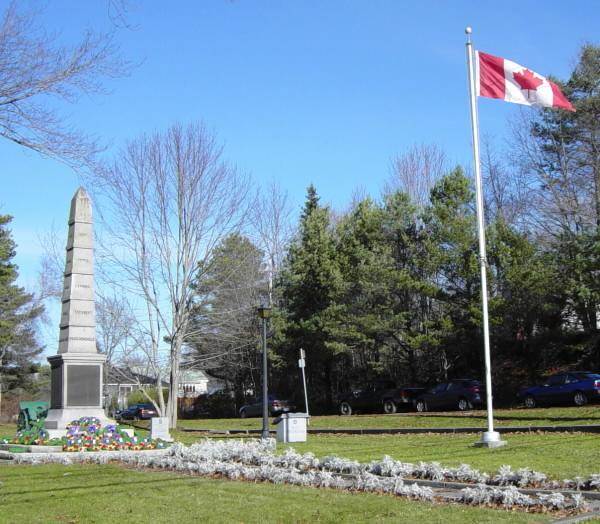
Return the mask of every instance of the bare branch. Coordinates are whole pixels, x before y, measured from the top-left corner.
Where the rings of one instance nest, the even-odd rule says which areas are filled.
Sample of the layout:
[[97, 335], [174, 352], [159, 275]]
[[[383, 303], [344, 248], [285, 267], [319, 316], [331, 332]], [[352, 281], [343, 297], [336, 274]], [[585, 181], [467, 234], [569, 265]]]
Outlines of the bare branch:
[[200, 281], [209, 267], [212, 253], [223, 238], [241, 229], [247, 217], [250, 199], [250, 179], [222, 160], [222, 148], [202, 125], [175, 125], [164, 133], [141, 137], [128, 143], [114, 163], [99, 170], [88, 179], [97, 200], [102, 233], [98, 251], [104, 274], [110, 275], [115, 285], [130, 295], [138, 325], [136, 337], [149, 361], [160, 373], [161, 354], [167, 354], [170, 377], [170, 395], [167, 409], [172, 425], [176, 423], [179, 370], [193, 299], [193, 282]]
[[102, 92], [102, 79], [126, 74], [131, 66], [119, 58], [113, 36], [109, 34], [96, 34], [89, 31], [84, 34], [79, 43], [71, 47], [61, 47], [57, 42], [57, 36], [49, 34], [40, 27], [38, 21], [39, 13], [32, 11], [24, 11], [17, 8], [17, 2], [11, 2], [0, 20], [0, 136], [43, 155], [57, 159], [73, 167], [78, 168], [92, 163], [96, 154], [102, 149], [94, 137], [88, 136], [69, 126], [65, 117], [56, 109], [50, 108], [49, 97], [68, 103], [74, 103], [83, 94]]
[[428, 205], [431, 189], [435, 184], [447, 171], [447, 161], [445, 153], [434, 144], [428, 145], [422, 144], [412, 146], [407, 152], [394, 158], [391, 167], [391, 174], [384, 188], [384, 193], [388, 194], [397, 191], [401, 191], [409, 195], [413, 203], [420, 208]]

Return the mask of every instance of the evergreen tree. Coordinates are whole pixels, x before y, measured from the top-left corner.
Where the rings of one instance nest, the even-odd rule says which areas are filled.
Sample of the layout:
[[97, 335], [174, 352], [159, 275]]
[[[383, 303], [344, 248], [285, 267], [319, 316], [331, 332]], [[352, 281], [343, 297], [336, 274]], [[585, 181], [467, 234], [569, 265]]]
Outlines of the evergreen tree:
[[491, 341], [495, 358], [494, 369], [495, 376], [503, 376], [495, 391], [496, 397], [504, 395], [512, 399], [515, 391], [521, 384], [535, 380], [540, 370], [544, 370], [550, 362], [555, 363], [556, 352], [552, 350], [561, 339], [561, 311], [565, 304], [564, 297], [556, 283], [560, 279], [551, 258], [544, 252], [524, 233], [517, 231], [499, 218], [488, 229], [488, 259], [493, 285], [490, 293]]
[[429, 263], [434, 271], [431, 282], [437, 289], [437, 321], [443, 331], [443, 339], [439, 344], [440, 379], [448, 378], [450, 369], [452, 375], [468, 372], [478, 375], [482, 375], [482, 338], [481, 329], [482, 321], [476, 222], [473, 207], [474, 200], [469, 181], [459, 167], [437, 182], [432, 190], [430, 204], [424, 215], [425, 233]]
[[563, 311], [563, 323], [567, 332], [574, 334], [583, 332], [588, 341], [586, 351], [591, 358], [589, 365], [598, 365], [600, 361], [600, 333], [598, 319], [600, 315], [600, 281], [597, 276], [600, 259], [600, 46], [588, 44], [581, 48], [579, 59], [568, 81], [558, 83], [576, 108], [576, 112], [540, 110], [531, 125], [532, 146], [528, 148], [527, 165], [537, 177], [539, 200], [535, 213], [542, 219], [542, 235], [550, 240], [550, 249], [555, 253], [554, 260], [562, 280], [555, 282], [566, 296], [566, 306]]
[[337, 263], [329, 209], [320, 205], [316, 189], [311, 185], [308, 189], [296, 239], [292, 243], [279, 281], [282, 297], [283, 334], [285, 341], [278, 349], [282, 362], [281, 374], [285, 376], [289, 386], [289, 377], [296, 375], [298, 352], [301, 347], [306, 351], [308, 363], [307, 372], [312, 397], [317, 403], [331, 405], [336, 381], [340, 378], [335, 373], [336, 357], [345, 347], [339, 342], [337, 318], [338, 297], [341, 284], [340, 271]]
[[559, 234], [568, 231], [575, 234], [592, 229], [600, 230], [600, 47], [586, 44], [581, 50], [578, 62], [568, 82], [557, 82], [576, 108], [576, 112], [560, 111], [550, 109], [540, 110], [532, 123], [531, 132], [534, 142], [536, 155], [528, 159], [530, 167], [540, 176], [541, 190], [550, 208], [544, 210], [546, 219], [551, 219]]
[[338, 335], [346, 350], [344, 377], [347, 383], [343, 385], [343, 389], [348, 389], [353, 385], [392, 372], [382, 353], [387, 336], [387, 329], [390, 292], [388, 288], [392, 277], [393, 267], [390, 246], [385, 242], [383, 225], [384, 213], [371, 199], [367, 198], [356, 205], [353, 211], [342, 219], [337, 228], [337, 255], [341, 277], [338, 314]]
[[40, 354], [43, 348], [39, 344], [36, 338], [36, 322], [44, 309], [35, 302], [33, 296], [17, 285], [18, 269], [13, 260], [16, 253], [16, 246], [7, 226], [13, 218], [3, 214], [0, 218], [0, 386], [4, 391], [16, 388], [25, 388], [29, 385], [28, 376], [32, 370], [35, 358]]
[[202, 279], [195, 283], [195, 300], [190, 328], [186, 338], [187, 344], [190, 349], [186, 357], [189, 365], [195, 365], [208, 370], [215, 376], [228, 382], [235, 394], [238, 404], [243, 402], [248, 391], [258, 392], [261, 384], [259, 333], [256, 308], [267, 291], [267, 277], [263, 261], [263, 253], [246, 237], [236, 233], [226, 237], [215, 250], [206, 268], [201, 271]]
[[439, 287], [436, 281], [440, 260], [436, 253], [422, 215], [422, 206], [416, 206], [405, 193], [397, 193], [386, 198], [385, 207], [384, 233], [391, 250], [393, 261], [393, 270], [389, 284], [390, 306], [388, 320], [388, 350], [395, 377], [401, 378], [402, 382], [416, 384], [433, 381], [439, 378], [439, 367], [433, 363], [439, 361], [438, 356], [440, 350], [442, 319], [437, 301]]

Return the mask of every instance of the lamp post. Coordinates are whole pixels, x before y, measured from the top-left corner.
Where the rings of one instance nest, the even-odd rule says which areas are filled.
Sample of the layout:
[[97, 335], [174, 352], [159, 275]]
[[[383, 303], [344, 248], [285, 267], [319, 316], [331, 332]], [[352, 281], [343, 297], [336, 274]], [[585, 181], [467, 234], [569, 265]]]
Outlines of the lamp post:
[[263, 370], [262, 377], [263, 377], [262, 384], [262, 428], [261, 439], [269, 439], [269, 424], [268, 419], [269, 415], [268, 404], [268, 393], [267, 370], [268, 372], [267, 344], [266, 340], [267, 336], [267, 322], [271, 315], [271, 307], [263, 303], [257, 309], [258, 315], [262, 322], [262, 366]]

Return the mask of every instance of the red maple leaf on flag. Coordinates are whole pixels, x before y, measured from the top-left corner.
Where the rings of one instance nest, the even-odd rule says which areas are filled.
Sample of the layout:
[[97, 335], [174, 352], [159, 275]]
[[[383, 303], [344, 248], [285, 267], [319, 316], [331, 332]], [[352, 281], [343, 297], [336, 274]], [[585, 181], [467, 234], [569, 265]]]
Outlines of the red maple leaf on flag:
[[536, 91], [539, 86], [543, 84], [543, 80], [540, 79], [533, 74], [533, 72], [528, 69], [525, 69], [521, 72], [517, 72], [513, 73], [514, 80], [515, 80], [522, 90], [532, 91]]

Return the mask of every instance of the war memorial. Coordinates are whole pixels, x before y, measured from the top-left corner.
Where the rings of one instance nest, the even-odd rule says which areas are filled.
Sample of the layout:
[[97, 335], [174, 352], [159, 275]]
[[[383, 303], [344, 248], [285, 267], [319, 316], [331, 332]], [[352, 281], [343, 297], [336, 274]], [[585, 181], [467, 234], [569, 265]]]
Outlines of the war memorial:
[[82, 417], [94, 417], [100, 420], [103, 426], [111, 423], [104, 413], [102, 404], [103, 378], [103, 366], [107, 357], [97, 352], [96, 335], [94, 289], [94, 259], [93, 218], [91, 201], [85, 190], [81, 186], [72, 198], [69, 216], [69, 228], [66, 255], [58, 354], [48, 358], [51, 366], [51, 390], [50, 409], [44, 425], [51, 438], [64, 436], [68, 423]]

